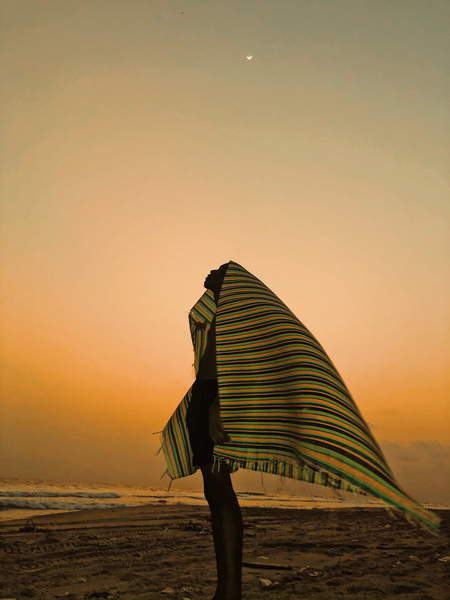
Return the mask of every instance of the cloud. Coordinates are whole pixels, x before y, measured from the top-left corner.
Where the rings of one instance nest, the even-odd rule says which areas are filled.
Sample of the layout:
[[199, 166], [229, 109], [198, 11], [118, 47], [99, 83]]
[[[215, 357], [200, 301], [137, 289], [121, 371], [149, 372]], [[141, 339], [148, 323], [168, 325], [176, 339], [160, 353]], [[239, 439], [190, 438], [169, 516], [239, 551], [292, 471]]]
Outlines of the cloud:
[[385, 441], [380, 443], [386, 459], [399, 483], [405, 491], [419, 501], [450, 505], [450, 445], [446, 445], [433, 441], [419, 440], [408, 444]]

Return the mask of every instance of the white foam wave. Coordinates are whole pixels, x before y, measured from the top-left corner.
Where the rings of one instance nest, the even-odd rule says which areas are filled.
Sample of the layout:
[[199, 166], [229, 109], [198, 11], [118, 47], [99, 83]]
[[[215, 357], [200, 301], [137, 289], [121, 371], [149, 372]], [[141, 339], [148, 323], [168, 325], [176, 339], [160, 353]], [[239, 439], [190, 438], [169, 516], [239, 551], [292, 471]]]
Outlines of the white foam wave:
[[73, 492], [67, 491], [61, 492], [42, 490], [29, 490], [25, 491], [5, 490], [0, 490], [0, 497], [39, 497], [43, 498], [50, 497], [68, 497], [91, 498], [121, 498], [120, 494], [113, 492]]
[[72, 502], [53, 500], [54, 501], [36, 500], [26, 500], [16, 499], [6, 500], [0, 499], [0, 510], [17, 509], [29, 509], [50, 510], [54, 509], [59, 510], [65, 510], [69, 511], [74, 510], [84, 510], [108, 508], [119, 508], [127, 506], [136, 506], [133, 504], [124, 502], [120, 503], [116, 503], [112, 502], [108, 503], [92, 502]]

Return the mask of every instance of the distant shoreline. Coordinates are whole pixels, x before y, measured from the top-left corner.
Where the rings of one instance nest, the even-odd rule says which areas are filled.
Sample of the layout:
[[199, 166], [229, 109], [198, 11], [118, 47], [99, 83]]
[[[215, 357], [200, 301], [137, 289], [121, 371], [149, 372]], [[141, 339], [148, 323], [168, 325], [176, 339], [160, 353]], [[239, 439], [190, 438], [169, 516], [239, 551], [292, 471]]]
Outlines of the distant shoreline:
[[[129, 509], [135, 509], [147, 507], [168, 507], [203, 508], [207, 507], [207, 503], [194, 505], [186, 502], [180, 501], [168, 503], [164, 500], [161, 500], [134, 507], [115, 507], [81, 508], [69, 510], [42, 510], [14, 509], [0, 510], [0, 531], [2, 524], [12, 523], [24, 523], [31, 519], [36, 520], [41, 518], [45, 519], [55, 515], [69, 516], [78, 513], [103, 512], [107, 513], [114, 511]], [[299, 506], [262, 506], [245, 504], [241, 504], [241, 508], [253, 508], [262, 510], [313, 511], [336, 511], [353, 510], [357, 511], [362, 510], [387, 510], [386, 506], [380, 503], [353, 503], [349, 502], [335, 503], [330, 503], [321, 506], [319, 501], [311, 501], [311, 505]], [[425, 508], [435, 511], [450, 511], [450, 506], [446, 506], [427, 504], [422, 504]]]

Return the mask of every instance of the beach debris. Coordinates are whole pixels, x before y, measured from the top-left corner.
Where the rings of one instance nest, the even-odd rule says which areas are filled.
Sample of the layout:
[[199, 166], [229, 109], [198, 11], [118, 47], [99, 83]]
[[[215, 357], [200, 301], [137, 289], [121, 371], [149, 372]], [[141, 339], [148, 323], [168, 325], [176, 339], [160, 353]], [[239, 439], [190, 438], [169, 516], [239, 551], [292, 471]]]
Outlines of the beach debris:
[[200, 522], [189, 520], [188, 522], [182, 525], [182, 529], [192, 531], [197, 531], [201, 533], [207, 533], [208, 531], [204, 525]]
[[181, 590], [182, 592], [190, 594], [194, 593], [194, 588], [190, 586], [183, 586]]
[[18, 529], [18, 532], [45, 532], [49, 530], [47, 529], [41, 528], [35, 525], [35, 524], [31, 518], [30, 518], [25, 521], [25, 525], [24, 525]]
[[244, 561], [243, 560], [242, 565], [243, 566], [251, 568], [265, 569], [282, 570], [292, 570], [291, 566], [272, 564], [256, 563]]
[[77, 581], [81, 583], [85, 583], [87, 582], [87, 578], [85, 577], [79, 577]]
[[443, 562], [449, 562], [450, 560], [450, 556], [444, 556], [440, 558], [439, 557], [438, 561]]
[[309, 567], [310, 569], [310, 565], [306, 565], [302, 567], [299, 570], [300, 573], [302, 573], [308, 569]]
[[22, 565], [20, 568], [28, 573], [35, 572], [39, 571], [45, 568], [44, 566], [38, 566], [37, 564], [33, 563], [32, 564], [26, 565]]
[[274, 583], [270, 579], [266, 578], [259, 578], [258, 580], [263, 588], [272, 587]]
[[298, 570], [298, 572], [306, 575], [310, 577], [317, 577], [323, 575], [323, 572], [315, 569], [309, 565], [305, 565]]
[[160, 590], [160, 593], [167, 594], [175, 594], [175, 590], [174, 589], [170, 587], [163, 588], [165, 589]]
[[186, 530], [200, 530], [204, 527], [198, 522], [194, 522], [196, 521], [189, 520], [188, 522], [183, 525], [183, 529]]

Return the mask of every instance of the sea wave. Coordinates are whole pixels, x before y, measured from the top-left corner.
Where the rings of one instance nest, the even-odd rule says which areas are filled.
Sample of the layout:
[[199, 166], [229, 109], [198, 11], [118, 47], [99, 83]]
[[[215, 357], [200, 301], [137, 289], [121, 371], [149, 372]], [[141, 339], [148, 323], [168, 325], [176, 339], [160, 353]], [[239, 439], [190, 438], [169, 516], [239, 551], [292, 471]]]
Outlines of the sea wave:
[[44, 501], [40, 500], [0, 499], [0, 510], [6, 510], [15, 508], [20, 509], [49, 510], [65, 510], [69, 511], [74, 510], [84, 510], [108, 508], [119, 508], [129, 506], [136, 506], [134, 504], [123, 502], [119, 503], [109, 502], [111, 503], [89, 502], [71, 502], [54, 500]]
[[[143, 498], [173, 498], [178, 497], [177, 495], [173, 494], [158, 495], [156, 494], [134, 494], [133, 497], [138, 497], [138, 498], [142, 497]], [[186, 496], [190, 498], [193, 496]]]
[[0, 490], [0, 497], [38, 497], [42, 498], [53, 497], [68, 497], [91, 498], [120, 498], [122, 495], [114, 492], [73, 492], [67, 491], [59, 492], [43, 490], [30, 490], [24, 491], [6, 490]]

